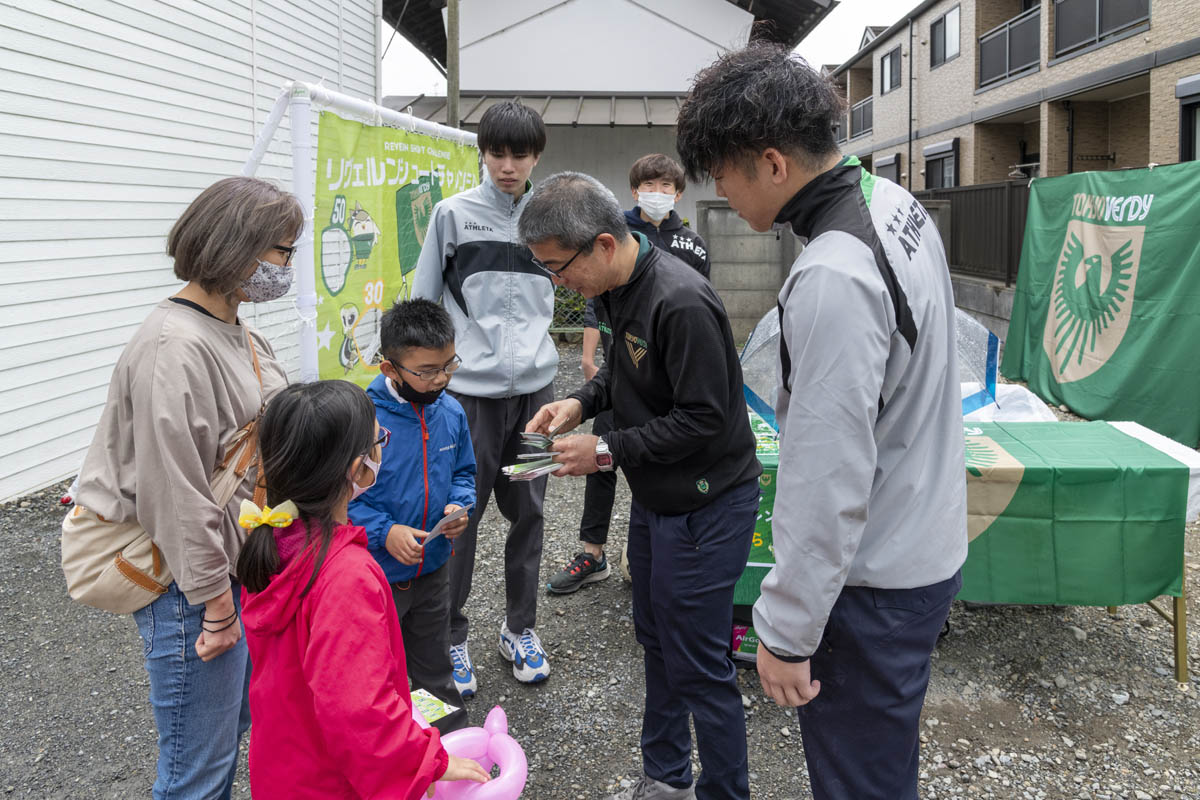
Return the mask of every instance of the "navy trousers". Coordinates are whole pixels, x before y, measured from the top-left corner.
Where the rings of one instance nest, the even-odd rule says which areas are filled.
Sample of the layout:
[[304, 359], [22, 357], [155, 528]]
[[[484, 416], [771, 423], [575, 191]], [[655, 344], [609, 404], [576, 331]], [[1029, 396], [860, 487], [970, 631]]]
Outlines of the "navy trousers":
[[930, 657], [948, 615], [952, 600], [962, 586], [958, 572], [951, 579], [923, 587], [898, 591], [846, 586], [835, 603], [816, 654], [811, 659], [811, 676], [822, 684], [817, 698], [799, 709], [800, 726], [814, 800], [917, 800], [918, 780], [919, 720], [930, 675]]
[[628, 552], [633, 585], [633, 610], [637, 639], [644, 649], [646, 691], [641, 743], [645, 775], [681, 789], [692, 784], [689, 714], [694, 722], [702, 773], [695, 786], [698, 800], [749, 800], [745, 719], [734, 665], [728, 655], [731, 628], [734, 586], [745, 567], [751, 544], [760, 495], [757, 479], [729, 489], [702, 508], [684, 515], [663, 515], [647, 510], [635, 500], [631, 507]]

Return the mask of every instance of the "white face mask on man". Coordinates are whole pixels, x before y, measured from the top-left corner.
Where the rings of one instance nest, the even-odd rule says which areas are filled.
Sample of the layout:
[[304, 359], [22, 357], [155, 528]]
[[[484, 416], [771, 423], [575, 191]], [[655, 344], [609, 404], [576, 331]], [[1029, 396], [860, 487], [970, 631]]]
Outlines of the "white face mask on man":
[[640, 208], [645, 215], [656, 223], [668, 216], [675, 206], [675, 195], [661, 192], [642, 192], [638, 191], [638, 203]]

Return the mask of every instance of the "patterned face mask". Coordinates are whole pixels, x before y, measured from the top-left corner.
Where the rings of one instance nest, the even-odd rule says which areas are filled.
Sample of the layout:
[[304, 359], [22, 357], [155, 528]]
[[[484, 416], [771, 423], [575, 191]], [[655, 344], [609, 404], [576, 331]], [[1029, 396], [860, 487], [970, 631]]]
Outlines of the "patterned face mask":
[[292, 285], [294, 274], [293, 268], [289, 266], [282, 266], [265, 261], [261, 259], [256, 259], [258, 267], [254, 273], [242, 283], [241, 289], [250, 302], [266, 302], [281, 298], [288, 292]]

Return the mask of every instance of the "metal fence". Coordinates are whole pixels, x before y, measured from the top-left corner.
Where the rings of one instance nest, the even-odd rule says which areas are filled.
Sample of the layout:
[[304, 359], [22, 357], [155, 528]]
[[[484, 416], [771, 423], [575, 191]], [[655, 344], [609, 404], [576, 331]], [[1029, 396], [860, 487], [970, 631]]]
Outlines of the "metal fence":
[[555, 292], [554, 315], [550, 331], [554, 333], [566, 333], [579, 332], [583, 331], [586, 303], [586, 299], [580, 294], [563, 286], [557, 286]]
[[933, 216], [946, 248], [948, 261], [952, 272], [998, 281], [1008, 285], [1015, 283], [1020, 257], [1029, 200], [1028, 179], [998, 183], [936, 189], [913, 192]]
[[1011, 76], [1038, 64], [1040, 59], [1040, 6], [1035, 6], [979, 37], [979, 85], [983, 86]]

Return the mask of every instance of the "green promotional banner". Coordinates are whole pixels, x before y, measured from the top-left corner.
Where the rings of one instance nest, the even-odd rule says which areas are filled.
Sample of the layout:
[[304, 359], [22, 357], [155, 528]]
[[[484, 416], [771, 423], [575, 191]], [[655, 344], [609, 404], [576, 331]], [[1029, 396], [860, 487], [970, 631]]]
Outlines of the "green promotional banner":
[[1033, 181], [1009, 334], [1002, 363], [1002, 373], [1010, 379], [1027, 381], [1030, 389], [1050, 403], [1064, 404], [1087, 419], [1133, 420], [1192, 447], [1200, 440], [1200, 362], [1194, 350], [1200, 327], [1200, 161], [1147, 169], [1084, 173]]
[[981, 603], [1063, 604], [1105, 606], [1145, 602], [1163, 594], [1181, 596], [1189, 468], [1159, 450], [1105, 422], [1075, 423], [1038, 422], [1034, 423], [977, 423], [965, 427], [968, 498], [968, 558], [962, 570], [963, 584], [959, 599]]
[[412, 277], [435, 203], [479, 183], [478, 148], [412, 132], [343, 119], [329, 110], [320, 114], [315, 195], [314, 241], [317, 299], [318, 364], [320, 378], [346, 378], [365, 387], [379, 371], [381, 316], [393, 303], [410, 297]]

